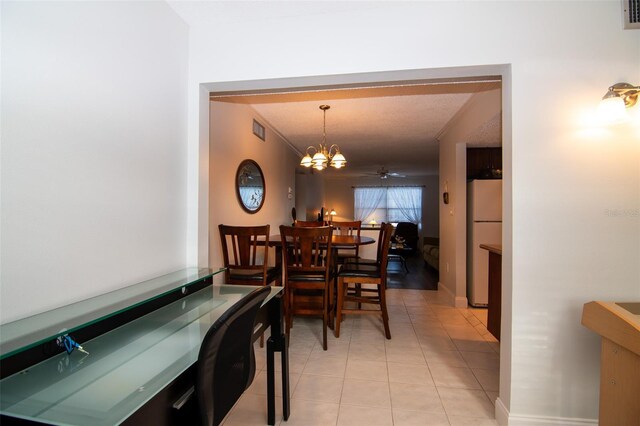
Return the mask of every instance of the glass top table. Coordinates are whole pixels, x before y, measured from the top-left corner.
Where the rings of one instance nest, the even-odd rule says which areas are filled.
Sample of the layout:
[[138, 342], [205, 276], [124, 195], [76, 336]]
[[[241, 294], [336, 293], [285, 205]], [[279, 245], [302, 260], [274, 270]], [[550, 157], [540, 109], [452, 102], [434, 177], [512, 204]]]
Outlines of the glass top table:
[[[90, 355], [75, 351], [68, 355], [64, 352], [0, 381], [0, 414], [58, 425], [116, 425], [122, 422], [197, 361], [201, 342], [212, 324], [232, 305], [258, 287], [251, 286], [213, 285], [202, 289], [115, 329], [82, 344]], [[282, 291], [283, 287], [273, 287], [264, 304]]]
[[181, 270], [97, 296], [9, 323], [0, 325], [0, 360], [6, 358], [40, 344], [89, 325], [170, 293], [180, 288], [191, 286], [224, 271], [224, 268], [210, 269], [193, 267]]

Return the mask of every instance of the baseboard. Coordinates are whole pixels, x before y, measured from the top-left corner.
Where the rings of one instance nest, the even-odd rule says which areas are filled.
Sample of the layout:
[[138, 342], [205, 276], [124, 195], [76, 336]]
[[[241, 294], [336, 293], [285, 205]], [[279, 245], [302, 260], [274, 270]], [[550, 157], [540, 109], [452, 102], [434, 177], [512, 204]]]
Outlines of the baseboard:
[[573, 426], [598, 425], [598, 419], [590, 419], [570, 418], [560, 417], [540, 416], [510, 415], [507, 409], [499, 397], [498, 399], [497, 397], [495, 405], [495, 415], [497, 423], [502, 426], [541, 426], [545, 425], [564, 426]]
[[444, 285], [440, 282], [438, 282], [438, 289], [443, 291], [447, 297], [450, 304], [457, 308], [468, 308], [468, 302], [466, 297], [457, 297]]
[[497, 423], [501, 426], [505, 426], [509, 425], [509, 412], [502, 401], [499, 396], [495, 401], [495, 416]]
[[465, 297], [456, 297], [455, 300], [454, 306], [457, 308], [467, 308], [468, 306], [468, 299]]
[[438, 290], [442, 290], [451, 304], [453, 304], [455, 299], [455, 295], [444, 285], [440, 282], [438, 282]]

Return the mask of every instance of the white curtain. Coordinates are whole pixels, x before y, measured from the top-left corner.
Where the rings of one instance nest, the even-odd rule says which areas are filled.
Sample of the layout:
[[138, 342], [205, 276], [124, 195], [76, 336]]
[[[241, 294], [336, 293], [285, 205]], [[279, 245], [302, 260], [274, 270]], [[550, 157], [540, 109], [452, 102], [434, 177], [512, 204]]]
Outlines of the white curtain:
[[364, 223], [369, 216], [377, 209], [386, 197], [386, 188], [355, 188], [354, 191], [355, 220], [360, 220]]
[[422, 189], [418, 187], [389, 187], [388, 194], [390, 200], [400, 212], [401, 214], [407, 221], [420, 225], [421, 221], [422, 203]]

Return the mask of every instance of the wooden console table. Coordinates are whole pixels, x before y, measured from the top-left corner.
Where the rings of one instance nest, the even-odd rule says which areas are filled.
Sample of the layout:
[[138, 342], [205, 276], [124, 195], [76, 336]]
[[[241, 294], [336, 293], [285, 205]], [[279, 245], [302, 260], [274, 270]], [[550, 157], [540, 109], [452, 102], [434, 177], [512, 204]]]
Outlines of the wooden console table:
[[582, 324], [602, 337], [601, 353], [599, 426], [640, 425], [640, 303], [624, 303], [593, 301], [583, 306]]
[[496, 339], [500, 340], [501, 321], [501, 293], [502, 289], [501, 282], [502, 250], [502, 246], [498, 244], [481, 244], [480, 248], [485, 249], [489, 251], [488, 286], [488, 310], [487, 329]]

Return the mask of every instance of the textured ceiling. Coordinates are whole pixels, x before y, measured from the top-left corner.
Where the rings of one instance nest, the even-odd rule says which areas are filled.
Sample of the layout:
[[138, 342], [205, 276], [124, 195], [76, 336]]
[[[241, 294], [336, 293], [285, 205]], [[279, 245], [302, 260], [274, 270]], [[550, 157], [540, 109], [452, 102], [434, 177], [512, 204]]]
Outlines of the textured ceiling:
[[[318, 105], [327, 104], [331, 107], [327, 112], [326, 119], [327, 144], [338, 144], [348, 163], [346, 168], [338, 171], [330, 169], [322, 173], [359, 176], [374, 172], [383, 166], [388, 170], [410, 176], [437, 174], [439, 149], [437, 138], [444, 127], [477, 91], [496, 89], [496, 83], [467, 83], [446, 84], [379, 88], [356, 89], [226, 97], [211, 97], [217, 101], [239, 102], [249, 104], [300, 153], [304, 153], [308, 145], [316, 145], [322, 141], [323, 114]], [[465, 143], [477, 146], [500, 146], [501, 134], [500, 114], [473, 131]]]

